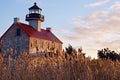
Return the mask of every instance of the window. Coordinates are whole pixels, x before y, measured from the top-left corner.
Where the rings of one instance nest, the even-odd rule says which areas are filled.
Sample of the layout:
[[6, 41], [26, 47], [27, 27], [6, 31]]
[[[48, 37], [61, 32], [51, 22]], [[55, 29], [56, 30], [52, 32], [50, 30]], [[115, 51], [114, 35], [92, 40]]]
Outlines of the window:
[[37, 47], [37, 40], [34, 40], [33, 42], [33, 46], [36, 47]]
[[32, 41], [31, 43], [31, 49], [33, 46]]
[[42, 43], [41, 47], [44, 48], [44, 42], [42, 40]]
[[52, 47], [55, 48], [55, 44], [56, 43], [52, 42]]
[[50, 47], [50, 43], [48, 41], [48, 50]]
[[16, 36], [20, 36], [21, 29], [19, 27], [16, 31]]
[[59, 44], [59, 49], [60, 51], [61, 47]]
[[0, 53], [2, 51], [0, 47]]

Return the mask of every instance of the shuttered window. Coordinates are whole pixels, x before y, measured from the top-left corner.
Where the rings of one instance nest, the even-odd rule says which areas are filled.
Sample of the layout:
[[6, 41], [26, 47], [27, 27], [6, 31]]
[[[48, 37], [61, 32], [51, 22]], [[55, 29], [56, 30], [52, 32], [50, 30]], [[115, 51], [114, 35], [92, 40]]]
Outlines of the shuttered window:
[[21, 29], [19, 27], [16, 31], [16, 36], [20, 36], [21, 34]]

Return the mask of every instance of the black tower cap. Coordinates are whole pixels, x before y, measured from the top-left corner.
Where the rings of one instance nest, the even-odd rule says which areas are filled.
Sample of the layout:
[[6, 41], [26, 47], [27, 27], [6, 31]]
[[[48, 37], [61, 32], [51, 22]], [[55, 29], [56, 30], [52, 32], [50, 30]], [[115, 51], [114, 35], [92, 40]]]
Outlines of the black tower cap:
[[43, 10], [37, 6], [35, 1], [34, 6], [30, 7], [29, 10], [34, 9], [38, 9]]

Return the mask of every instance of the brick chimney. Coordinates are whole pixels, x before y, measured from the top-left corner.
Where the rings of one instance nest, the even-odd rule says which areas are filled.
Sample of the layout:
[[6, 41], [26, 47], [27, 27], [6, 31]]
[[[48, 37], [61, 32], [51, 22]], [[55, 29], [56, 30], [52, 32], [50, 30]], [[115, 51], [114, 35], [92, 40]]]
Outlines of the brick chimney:
[[47, 26], [46, 31], [51, 32], [52, 32], [52, 31], [51, 27], [48, 27]]
[[16, 17], [14, 19], [14, 23], [20, 22], [20, 18]]

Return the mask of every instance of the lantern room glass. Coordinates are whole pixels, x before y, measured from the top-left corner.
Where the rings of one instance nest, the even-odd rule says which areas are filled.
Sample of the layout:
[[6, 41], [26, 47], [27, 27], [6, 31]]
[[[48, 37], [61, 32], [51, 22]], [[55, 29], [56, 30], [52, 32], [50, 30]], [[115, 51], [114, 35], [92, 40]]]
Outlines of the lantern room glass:
[[29, 10], [30, 15], [32, 13], [41, 14], [41, 11], [38, 9], [31, 9], [33, 10]]

